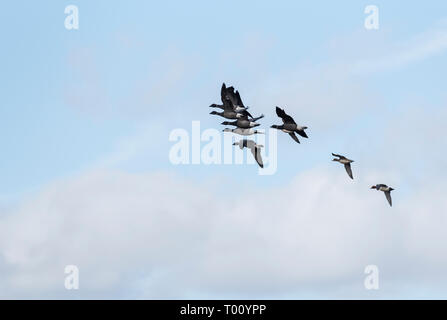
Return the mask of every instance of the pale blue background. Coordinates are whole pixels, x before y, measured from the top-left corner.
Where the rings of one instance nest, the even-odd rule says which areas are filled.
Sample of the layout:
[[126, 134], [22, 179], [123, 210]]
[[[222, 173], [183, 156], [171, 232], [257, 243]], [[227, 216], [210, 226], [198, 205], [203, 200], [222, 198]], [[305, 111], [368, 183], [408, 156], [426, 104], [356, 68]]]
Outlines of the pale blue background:
[[[0, 208], [9, 216], [53, 182], [71, 178], [90, 170], [117, 170], [130, 173], [170, 172], [193, 183], [209, 180], [216, 181], [222, 177], [241, 185], [241, 192], [245, 192], [245, 184], [267, 190], [288, 183], [293, 175], [315, 168], [334, 169], [330, 152], [345, 153], [356, 160], [355, 176], [372, 171], [397, 172], [390, 181], [364, 181], [365, 193], [371, 183], [398, 183], [395, 201], [402, 203], [418, 194], [420, 188], [439, 177], [438, 186], [444, 186], [446, 149], [444, 134], [446, 91], [447, 2], [430, 1], [413, 4], [403, 1], [224, 1], [172, 1], [168, 3], [145, 1], [11, 1], [3, 3], [0, 10], [1, 62]], [[287, 135], [279, 133], [278, 172], [271, 176], [259, 176], [254, 166], [172, 166], [168, 160], [170, 130], [177, 128], [190, 129], [192, 120], [200, 120], [202, 128], [220, 128], [222, 119], [209, 115], [209, 104], [219, 101], [219, 91], [222, 81], [239, 89], [246, 104], [250, 105], [254, 113], [264, 113], [263, 129], [279, 121], [274, 112], [275, 101], [291, 112], [297, 121], [308, 126], [310, 139], [297, 146]], [[359, 108], [345, 110], [342, 97], [339, 111], [329, 111], [320, 106], [312, 105], [312, 94], [321, 97], [340, 77], [364, 91], [355, 98]], [[314, 82], [327, 71], [330, 75], [319, 92], [311, 93], [303, 102], [299, 97], [275, 99], [275, 90], [289, 85], [290, 77], [298, 77], [297, 83], [306, 83], [306, 75], [312, 75]], [[418, 282], [414, 289], [389, 291], [372, 297], [397, 298], [446, 298], [444, 287]], [[380, 30], [369, 31], [364, 28], [364, 9], [370, 3], [380, 8]], [[79, 6], [80, 29], [69, 31], [64, 28], [64, 7], [70, 4]], [[383, 67], [368, 71], [352, 72], [348, 69], [358, 61], [380, 61], [390, 56], [397, 57]], [[275, 292], [273, 297], [339, 297], [332, 292], [314, 289], [292, 293]], [[35, 293], [25, 287], [11, 296], [35, 297], [52, 290], [44, 286]], [[217, 290], [186, 297], [228, 297]], [[427, 129], [438, 125], [440, 130], [426, 137]], [[353, 292], [340, 297], [366, 297]], [[405, 118], [405, 111], [410, 107], [416, 112]], [[110, 289], [109, 297], [124, 297]], [[87, 297], [101, 297], [101, 293], [89, 292]], [[13, 266], [4, 261], [5, 268], [18, 272]], [[320, 116], [306, 113], [321, 108]], [[417, 52], [406, 61], [404, 55], [409, 52]], [[63, 293], [48, 296], [71, 298]], [[417, 53], [424, 46], [430, 47], [427, 52]], [[128, 297], [140, 297], [130, 289]], [[348, 87], [340, 95], [350, 95]], [[272, 297], [268, 290], [260, 296]], [[396, 135], [383, 132], [396, 129]], [[237, 290], [228, 295], [234, 297], [239, 295]], [[378, 194], [376, 201], [385, 201]], [[429, 268], [420, 272], [425, 276]], [[337, 95], [328, 93], [330, 99]]]

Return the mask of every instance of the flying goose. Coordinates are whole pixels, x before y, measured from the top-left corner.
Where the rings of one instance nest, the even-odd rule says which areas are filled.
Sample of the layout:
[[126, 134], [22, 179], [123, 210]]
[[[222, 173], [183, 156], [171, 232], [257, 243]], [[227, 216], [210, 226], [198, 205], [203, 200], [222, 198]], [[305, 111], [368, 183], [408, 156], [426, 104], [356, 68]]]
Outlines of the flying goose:
[[336, 154], [332, 153], [333, 156], [338, 158], [339, 159], [335, 158], [331, 161], [336, 161], [344, 165], [346, 171], [350, 178], [353, 179], [353, 176], [351, 168], [351, 163], [354, 162], [354, 161], [347, 158], [341, 155]]
[[213, 115], [218, 115], [223, 117], [227, 119], [235, 119], [248, 118], [249, 117], [253, 119], [252, 115], [247, 111], [245, 110], [239, 111], [241, 112], [236, 112], [232, 103], [230, 100], [225, 100], [223, 107], [224, 107], [223, 111], [221, 112], [213, 111], [209, 113]]
[[258, 130], [250, 129], [235, 128], [237, 129], [224, 128], [223, 132], [230, 132], [241, 135], [246, 136], [252, 135], [255, 134], [263, 134], [265, 133]]
[[223, 110], [225, 110], [227, 104], [227, 103], [229, 100], [227, 97], [227, 89], [225, 83], [223, 83], [221, 89], [221, 100], [223, 104], [221, 105], [215, 104], [211, 104], [210, 107], [215, 108], [219, 108]]
[[234, 111], [233, 107], [230, 101], [228, 100], [224, 100], [223, 103], [223, 111], [221, 112], [213, 111], [209, 113], [213, 115], [218, 115], [228, 119], [235, 119], [239, 118], [238, 113]]
[[241, 150], [245, 147], [250, 149], [256, 161], [261, 168], [263, 168], [263, 163], [261, 155], [261, 149], [263, 145], [256, 144], [255, 141], [251, 140], [244, 139], [237, 142], [233, 143], [233, 145], [237, 145], [239, 146]]
[[226, 91], [226, 95], [225, 98], [229, 100], [230, 100], [234, 107], [234, 110], [237, 112], [247, 111], [248, 107], [245, 107], [241, 99], [240, 95], [238, 91], [234, 91], [234, 87], [231, 86], [231, 87], [226, 88], [225, 93]]
[[261, 124], [255, 122], [265, 116], [263, 115], [260, 116], [255, 118], [249, 119], [245, 116], [246, 117], [241, 117], [236, 120], [237, 121], [228, 122], [230, 121], [225, 121], [220, 124], [224, 125], [228, 125], [237, 126], [238, 128], [245, 129], [252, 128], [260, 125]]
[[231, 110], [237, 113], [241, 113], [245, 112], [245, 115], [252, 117], [250, 113], [247, 111], [248, 107], [243, 106], [243, 104], [238, 91], [234, 92], [234, 87], [227, 88], [224, 82], [221, 88], [221, 97], [222, 105], [215, 104], [211, 104], [210, 107], [215, 108], [219, 108], [225, 111], [226, 110], [230, 111]]
[[391, 207], [392, 205], [391, 191], [395, 190], [394, 189], [384, 184], [378, 184], [376, 185], [371, 187], [371, 189], [375, 189], [379, 191], [383, 191], [385, 194], [387, 200]]
[[300, 142], [298, 138], [295, 134], [295, 132], [299, 134], [301, 136], [305, 138], [309, 138], [308, 137], [304, 130], [308, 128], [304, 126], [298, 126], [291, 116], [287, 115], [284, 110], [278, 107], [276, 107], [276, 114], [282, 119], [283, 123], [283, 125], [272, 125], [271, 128], [274, 128], [282, 131], [289, 134], [297, 143], [301, 143]]

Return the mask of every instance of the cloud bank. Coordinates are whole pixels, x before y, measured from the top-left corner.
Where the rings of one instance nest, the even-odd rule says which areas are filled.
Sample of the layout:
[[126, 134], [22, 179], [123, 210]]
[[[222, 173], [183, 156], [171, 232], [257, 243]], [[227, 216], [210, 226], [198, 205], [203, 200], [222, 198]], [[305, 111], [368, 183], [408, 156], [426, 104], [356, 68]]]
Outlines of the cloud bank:
[[[445, 183], [419, 187], [404, 200], [395, 194], [395, 207], [389, 208], [382, 193], [368, 191], [368, 181], [377, 181], [377, 174], [372, 174], [359, 181], [349, 182], [341, 168], [322, 167], [297, 175], [284, 187], [257, 192], [253, 189], [240, 196], [231, 192], [213, 194], [212, 184], [189, 182], [170, 174], [132, 174], [115, 171], [95, 171], [54, 183], [12, 212], [3, 214], [0, 223], [1, 298], [187, 298], [210, 297], [233, 298], [317, 297], [332, 298], [369, 297], [363, 286], [365, 265], [376, 264], [384, 275], [376, 297], [389, 297], [395, 290], [401, 294], [400, 282], [438, 286], [446, 280], [444, 269], [447, 265], [447, 260], [443, 254], [447, 237], [444, 230], [447, 201], [440, 194]], [[80, 288], [77, 292], [65, 290], [63, 269], [70, 263], [80, 268]]]

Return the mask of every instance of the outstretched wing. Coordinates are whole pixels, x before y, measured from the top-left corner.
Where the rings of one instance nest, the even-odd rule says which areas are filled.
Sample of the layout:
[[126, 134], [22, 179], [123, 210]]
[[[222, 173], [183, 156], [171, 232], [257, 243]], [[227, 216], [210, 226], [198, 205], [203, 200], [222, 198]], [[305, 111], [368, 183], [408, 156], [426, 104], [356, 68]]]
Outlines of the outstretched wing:
[[264, 116], [262, 113], [261, 115], [255, 118], [252, 118], [252, 121], [256, 121], [261, 119], [265, 117]]
[[297, 136], [292, 132], [288, 134], [292, 137], [293, 141], [294, 139], [297, 143], [301, 143], [300, 142]]
[[284, 110], [278, 107], [276, 107], [276, 114], [282, 119], [283, 123], [291, 123], [296, 124], [292, 117], [286, 114]]
[[241, 107], [244, 107], [244, 105], [241, 99], [240, 95], [238, 91], [236, 91], [236, 95], [235, 98], [236, 96], [237, 105]]
[[350, 178], [353, 179], [353, 176], [350, 163], [346, 163], [348, 164], [344, 164], [345, 169]]
[[263, 168], [263, 163], [261, 155], [261, 148], [257, 147], [253, 147], [252, 146], [251, 151], [255, 159], [260, 167]]
[[309, 138], [308, 137], [305, 131], [303, 130], [296, 130], [297, 133], [301, 136], [305, 138]]
[[226, 90], [226, 98], [232, 102], [233, 106], [237, 106], [238, 104], [238, 100], [237, 95], [234, 90], [234, 87], [228, 87]]
[[233, 102], [232, 104], [231, 100], [227, 99], [223, 101], [223, 109], [227, 111], [233, 111], [234, 109]]
[[388, 199], [388, 203], [390, 204], [391, 207], [392, 205], [392, 200], [390, 191], [386, 191], [385, 193], [384, 191], [387, 201]]
[[227, 89], [225, 83], [223, 83], [221, 89], [221, 100], [224, 105], [226, 104], [224, 103], [228, 100], [227, 97]]
[[344, 156], [337, 154], [332, 153], [333, 156], [335, 157], [339, 157], [341, 159], [346, 159]]

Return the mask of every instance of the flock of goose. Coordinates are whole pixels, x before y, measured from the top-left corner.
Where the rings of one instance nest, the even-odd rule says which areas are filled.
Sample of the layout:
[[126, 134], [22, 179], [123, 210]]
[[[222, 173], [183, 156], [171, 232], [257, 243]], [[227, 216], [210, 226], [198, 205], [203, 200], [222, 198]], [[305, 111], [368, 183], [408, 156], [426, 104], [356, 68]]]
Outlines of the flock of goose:
[[[260, 125], [257, 121], [263, 118], [263, 114], [257, 117], [253, 117], [248, 111], [248, 107], [244, 106], [241, 98], [239, 92], [232, 87], [228, 87], [223, 83], [221, 89], [221, 98], [222, 104], [213, 104], [209, 107], [216, 108], [223, 110], [221, 112], [213, 111], [209, 114], [220, 116], [235, 121], [225, 121], [220, 124], [236, 127], [234, 129], [226, 128], [222, 131], [230, 132], [244, 136], [248, 136], [256, 134], [262, 134], [263, 132], [253, 129]], [[294, 141], [301, 143], [296, 134], [304, 138], [308, 138], [305, 131], [308, 127], [298, 125], [291, 116], [286, 113], [283, 109], [276, 107], [276, 113], [278, 117], [282, 119], [283, 125], [273, 125], [270, 127], [289, 134]], [[261, 149], [263, 145], [257, 144], [254, 140], [244, 139], [232, 144], [237, 145], [241, 149], [246, 148], [250, 149], [259, 166], [263, 169], [263, 162], [261, 156]], [[351, 165], [354, 161], [342, 155], [331, 153], [335, 158], [332, 160], [343, 164], [349, 177], [353, 180], [353, 175]], [[391, 193], [394, 189], [384, 184], [378, 184], [371, 187], [373, 189], [384, 192], [389, 205], [392, 206], [392, 202]]]

